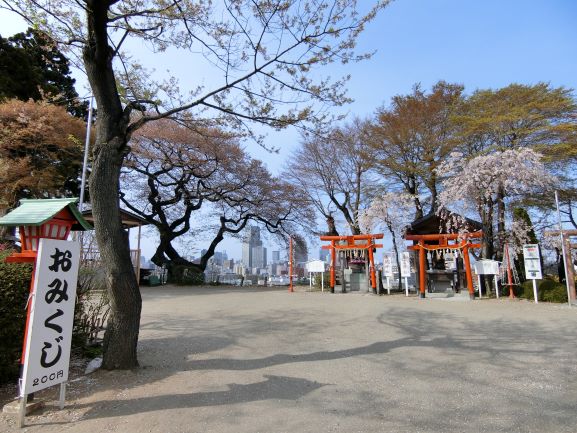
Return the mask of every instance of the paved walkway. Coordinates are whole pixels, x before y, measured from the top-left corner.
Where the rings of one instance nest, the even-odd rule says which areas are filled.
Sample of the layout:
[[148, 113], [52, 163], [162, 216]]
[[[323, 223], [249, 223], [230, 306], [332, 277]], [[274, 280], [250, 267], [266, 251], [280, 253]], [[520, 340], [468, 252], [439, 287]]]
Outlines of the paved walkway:
[[[144, 305], [139, 349], [140, 369], [129, 372], [98, 372], [70, 383], [68, 407], [61, 412], [51, 405], [40, 415], [28, 417], [28, 432], [216, 432], [221, 433], [266, 432], [577, 432], [577, 309], [522, 301], [486, 300], [470, 302], [356, 294], [286, 293], [286, 289], [238, 288], [179, 288], [167, 287], [143, 289]], [[0, 431], [16, 431], [13, 418], [1, 414]]]

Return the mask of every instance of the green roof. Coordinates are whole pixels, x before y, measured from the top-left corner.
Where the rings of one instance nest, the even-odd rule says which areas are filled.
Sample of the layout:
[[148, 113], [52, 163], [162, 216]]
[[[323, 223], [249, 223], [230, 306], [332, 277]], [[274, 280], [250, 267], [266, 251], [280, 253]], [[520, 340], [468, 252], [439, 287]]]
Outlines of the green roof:
[[20, 200], [20, 206], [8, 213], [0, 219], [0, 226], [19, 226], [23, 225], [34, 226], [39, 226], [49, 220], [66, 207], [72, 214], [78, 223], [73, 225], [72, 230], [91, 230], [92, 226], [85, 220], [76, 206], [77, 198], [61, 198], [59, 199], [24, 199]]

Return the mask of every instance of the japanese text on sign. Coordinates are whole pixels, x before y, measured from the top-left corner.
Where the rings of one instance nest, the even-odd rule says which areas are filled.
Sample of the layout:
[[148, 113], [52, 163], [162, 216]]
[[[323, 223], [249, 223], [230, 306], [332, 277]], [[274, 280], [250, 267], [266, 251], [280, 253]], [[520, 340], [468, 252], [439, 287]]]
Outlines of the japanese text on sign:
[[28, 394], [64, 382], [68, 379], [68, 372], [79, 260], [79, 243], [49, 239], [40, 239], [34, 283], [30, 320], [28, 326], [23, 382], [20, 393]]

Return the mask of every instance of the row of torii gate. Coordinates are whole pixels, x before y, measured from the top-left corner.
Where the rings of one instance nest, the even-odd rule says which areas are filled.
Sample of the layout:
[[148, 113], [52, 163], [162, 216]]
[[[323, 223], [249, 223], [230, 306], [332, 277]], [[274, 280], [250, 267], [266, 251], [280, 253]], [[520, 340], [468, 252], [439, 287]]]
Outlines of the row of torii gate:
[[[477, 230], [462, 234], [436, 233], [415, 234], [410, 229], [403, 239], [413, 241], [413, 245], [409, 246], [408, 250], [418, 252], [418, 262], [419, 294], [421, 298], [425, 298], [427, 285], [427, 254], [434, 254], [441, 251], [446, 252], [457, 253], [463, 260], [466, 287], [469, 293], [470, 298], [475, 299], [473, 279], [469, 254], [471, 248], [478, 248], [482, 247], [480, 240], [483, 234], [481, 230]], [[328, 246], [323, 244], [322, 249], [329, 250], [331, 255], [330, 274], [330, 289], [333, 294], [336, 283], [336, 272], [337, 256], [344, 263], [364, 262], [369, 267], [368, 272], [370, 276], [370, 286], [375, 294], [377, 290], [377, 281], [375, 267], [374, 256], [377, 248], [383, 248], [382, 244], [376, 242], [383, 238], [383, 234], [363, 234], [361, 235], [339, 236], [320, 236], [321, 241], [328, 242]], [[424, 219], [416, 224], [412, 223], [411, 227], [415, 228], [424, 221], [426, 226], [431, 226], [431, 222]], [[439, 221], [435, 219], [434, 223], [438, 226]]]

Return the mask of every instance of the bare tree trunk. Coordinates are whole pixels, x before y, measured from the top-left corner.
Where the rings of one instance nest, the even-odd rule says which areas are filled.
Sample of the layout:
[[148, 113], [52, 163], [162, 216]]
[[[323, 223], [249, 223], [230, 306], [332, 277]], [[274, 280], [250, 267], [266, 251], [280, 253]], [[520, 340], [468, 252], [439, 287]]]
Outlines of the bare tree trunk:
[[123, 230], [119, 213], [118, 192], [118, 186], [115, 181], [119, 175], [112, 172], [119, 171], [119, 164], [109, 160], [114, 156], [108, 152], [102, 150], [94, 161], [90, 181], [96, 236], [105, 270], [107, 288], [111, 306], [111, 312], [108, 321], [104, 339], [103, 367], [107, 369], [129, 369], [138, 365], [137, 358], [137, 347], [141, 309], [141, 297], [130, 257], [127, 233]]
[[127, 152], [129, 110], [123, 111], [116, 87], [116, 82], [112, 66], [113, 50], [108, 44], [107, 31], [107, 11], [109, 3], [92, 0], [87, 0], [88, 39], [83, 54], [87, 75], [99, 109], [96, 127], [96, 140], [93, 150], [93, 164], [90, 179], [91, 203], [94, 217], [95, 233], [105, 270], [106, 282], [111, 308], [104, 339], [103, 367], [107, 369], [129, 369], [137, 366], [137, 347], [142, 300], [131, 261], [127, 233], [123, 230], [119, 209], [119, 176], [124, 157]]
[[483, 239], [482, 258], [489, 259], [494, 259], [494, 250], [493, 227], [493, 205], [491, 201], [490, 201], [480, 210], [482, 226], [483, 234]]

